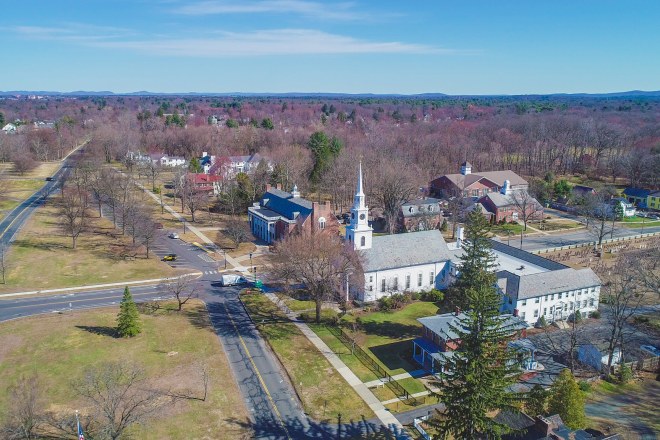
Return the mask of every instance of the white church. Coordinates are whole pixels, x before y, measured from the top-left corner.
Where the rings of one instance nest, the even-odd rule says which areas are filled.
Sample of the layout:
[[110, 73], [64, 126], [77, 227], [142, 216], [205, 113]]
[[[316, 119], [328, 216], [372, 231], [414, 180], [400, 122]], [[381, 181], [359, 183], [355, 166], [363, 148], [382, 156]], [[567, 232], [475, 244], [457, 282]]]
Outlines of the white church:
[[439, 230], [433, 230], [378, 236], [373, 237], [373, 230], [368, 223], [368, 209], [363, 188], [362, 168], [360, 164], [356, 191], [353, 204], [350, 223], [346, 228], [346, 240], [353, 243], [354, 248], [362, 253], [365, 287], [356, 291], [356, 300], [370, 302], [391, 294], [404, 291], [422, 291], [446, 287], [450, 281], [450, 249]]

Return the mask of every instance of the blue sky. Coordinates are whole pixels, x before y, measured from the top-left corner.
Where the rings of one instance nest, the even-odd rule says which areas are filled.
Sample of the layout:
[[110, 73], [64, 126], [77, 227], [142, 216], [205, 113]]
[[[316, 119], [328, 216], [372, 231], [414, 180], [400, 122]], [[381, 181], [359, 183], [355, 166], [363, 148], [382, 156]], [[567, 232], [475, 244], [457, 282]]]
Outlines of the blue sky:
[[0, 19], [2, 58], [0, 65], [0, 90], [88, 90], [176, 92], [301, 92], [499, 94], [598, 92], [660, 89], [660, 0], [488, 0], [349, 1], [295, 0], [80, 0], [24, 0], [5, 7]]

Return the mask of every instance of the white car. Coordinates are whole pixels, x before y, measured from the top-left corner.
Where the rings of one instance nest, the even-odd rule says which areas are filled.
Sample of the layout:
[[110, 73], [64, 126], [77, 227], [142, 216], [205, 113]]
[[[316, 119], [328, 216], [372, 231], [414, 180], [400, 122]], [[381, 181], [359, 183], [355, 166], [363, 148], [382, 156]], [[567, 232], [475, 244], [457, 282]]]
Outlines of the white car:
[[179, 237], [178, 233], [174, 232], [173, 232], [169, 234], [168, 237], [174, 239], [179, 239]]

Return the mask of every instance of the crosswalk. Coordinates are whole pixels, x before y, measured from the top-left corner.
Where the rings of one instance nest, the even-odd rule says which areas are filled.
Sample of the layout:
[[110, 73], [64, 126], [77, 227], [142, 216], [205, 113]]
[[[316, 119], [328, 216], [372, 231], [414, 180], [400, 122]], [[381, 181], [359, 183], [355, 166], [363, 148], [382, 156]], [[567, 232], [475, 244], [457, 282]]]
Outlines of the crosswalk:
[[200, 254], [196, 256], [200, 257], [199, 258], [206, 262], [215, 262], [215, 260], [207, 254]]

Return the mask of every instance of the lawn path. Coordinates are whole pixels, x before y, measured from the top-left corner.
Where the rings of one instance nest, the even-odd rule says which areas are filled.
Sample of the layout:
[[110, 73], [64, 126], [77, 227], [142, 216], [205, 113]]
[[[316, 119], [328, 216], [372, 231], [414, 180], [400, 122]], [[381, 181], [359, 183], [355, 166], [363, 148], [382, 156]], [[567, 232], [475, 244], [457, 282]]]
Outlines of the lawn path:
[[273, 293], [264, 293], [282, 312], [286, 314], [315, 347], [322, 353], [331, 364], [365, 402], [376, 415], [383, 424], [396, 433], [401, 433], [405, 432], [403, 425], [390, 413], [380, 401], [371, 391], [321, 339], [305, 323], [298, 320], [296, 314], [283, 305]]

